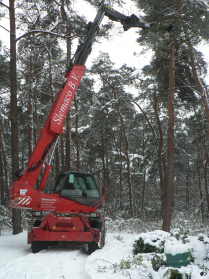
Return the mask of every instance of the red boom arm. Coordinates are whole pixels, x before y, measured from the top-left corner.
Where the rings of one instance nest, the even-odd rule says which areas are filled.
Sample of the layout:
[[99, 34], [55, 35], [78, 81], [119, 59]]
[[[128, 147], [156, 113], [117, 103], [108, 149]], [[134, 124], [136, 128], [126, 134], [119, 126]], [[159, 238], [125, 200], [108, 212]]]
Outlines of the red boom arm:
[[41, 129], [40, 134], [36, 144], [31, 155], [27, 164], [27, 167], [24, 174], [20, 177], [21, 181], [24, 178], [31, 187], [33, 187], [36, 181], [41, 169], [47, 154], [51, 146], [54, 142], [57, 136], [63, 133], [63, 122], [71, 103], [79, 84], [85, 70], [85, 66], [80, 66], [74, 65], [69, 74], [66, 82], [64, 88], [61, 86], [53, 105], [46, 120], [42, 130]]
[[9, 194], [9, 205], [12, 207], [22, 209], [31, 209], [45, 211], [49, 211], [70, 212], [74, 211], [79, 212], [89, 212], [96, 211], [96, 208], [80, 205], [79, 203], [59, 197], [59, 194], [46, 194], [41, 192], [43, 189], [50, 169], [49, 165], [46, 166], [46, 170], [41, 181], [38, 191], [33, 188], [42, 167], [47, 154], [50, 148], [53, 144], [58, 136], [63, 132], [63, 122], [85, 70], [85, 66], [78, 65], [74, 65], [67, 75], [68, 77], [64, 87], [61, 86], [53, 105], [42, 129], [36, 144], [30, 157], [24, 174], [20, 176], [16, 182], [11, 183]]

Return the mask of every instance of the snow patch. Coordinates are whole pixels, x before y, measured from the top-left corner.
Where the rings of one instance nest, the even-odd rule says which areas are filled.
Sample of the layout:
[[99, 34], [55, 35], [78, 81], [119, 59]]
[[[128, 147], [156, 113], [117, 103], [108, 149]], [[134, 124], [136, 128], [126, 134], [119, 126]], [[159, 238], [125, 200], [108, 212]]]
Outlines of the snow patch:
[[194, 262], [187, 266], [177, 269], [183, 274], [191, 274], [191, 279], [200, 279], [205, 278], [209, 279], [209, 262], [207, 257], [209, 248], [209, 238], [203, 234], [195, 236], [188, 236], [186, 243], [182, 242], [182, 234], [178, 239], [171, 234], [156, 229], [155, 231], [138, 234], [116, 233], [107, 233], [106, 239], [106, 243], [103, 249], [97, 250], [89, 256], [83, 252], [78, 248], [73, 248], [66, 244], [60, 244], [56, 246], [52, 246], [36, 254], [32, 254], [30, 246], [27, 243], [27, 231], [17, 235], [3, 231], [0, 237], [0, 279], [10, 278], [17, 279], [30, 279], [34, 278], [39, 279], [69, 279], [73, 278], [80, 279], [121, 279], [126, 278], [137, 279], [149, 278], [156, 279], [169, 278], [163, 275], [171, 268], [164, 265], [160, 267], [158, 271], [153, 270], [152, 259], [156, 255], [165, 259], [165, 254], [159, 254], [153, 253], [133, 255], [133, 242], [141, 237], [145, 241], [160, 246], [164, 242], [165, 251], [171, 253], [175, 250], [183, 252], [187, 249], [195, 259]]

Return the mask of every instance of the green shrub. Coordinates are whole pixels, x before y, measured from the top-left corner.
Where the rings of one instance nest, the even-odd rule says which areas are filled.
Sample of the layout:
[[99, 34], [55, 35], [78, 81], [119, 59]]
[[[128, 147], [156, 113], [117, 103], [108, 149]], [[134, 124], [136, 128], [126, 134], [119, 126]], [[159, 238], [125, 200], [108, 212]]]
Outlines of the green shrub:
[[163, 277], [164, 277], [169, 274], [170, 275], [169, 279], [183, 279], [183, 274], [182, 274], [177, 270], [179, 269], [168, 269], [164, 275]]
[[191, 271], [190, 274], [185, 273], [183, 274], [178, 271], [178, 269], [168, 269], [163, 276], [164, 277], [169, 274], [170, 275], [168, 279], [185, 279], [183, 278], [187, 279], [191, 279]]
[[147, 244], [149, 243], [144, 243], [144, 240], [140, 237], [139, 239], [134, 242], [133, 247], [133, 251], [134, 255], [137, 255], [139, 253], [150, 253], [154, 252], [163, 253], [164, 249], [162, 246], [160, 249], [153, 245]]
[[155, 254], [151, 260], [152, 266], [152, 268], [156, 271], [158, 271], [160, 267], [166, 264], [162, 257], [161, 257], [156, 254]]
[[184, 244], [188, 242], [189, 242], [188, 235], [187, 237], [188, 231], [186, 231], [182, 228], [179, 228], [181, 229], [172, 233], [171, 232], [171, 236], [173, 236], [178, 240], [182, 239], [181, 240], [183, 244], [184, 242]]
[[204, 236], [203, 235], [199, 235], [198, 240], [204, 242]]
[[194, 263], [195, 257], [192, 256], [191, 251], [189, 251], [189, 254], [190, 262]]

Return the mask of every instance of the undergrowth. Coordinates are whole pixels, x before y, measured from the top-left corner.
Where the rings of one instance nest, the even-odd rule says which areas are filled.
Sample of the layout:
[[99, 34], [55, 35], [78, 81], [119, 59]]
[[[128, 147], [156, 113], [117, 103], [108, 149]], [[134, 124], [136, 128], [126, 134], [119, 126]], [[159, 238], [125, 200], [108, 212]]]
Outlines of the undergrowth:
[[178, 269], [169, 269], [164, 273], [163, 278], [170, 279], [191, 279], [191, 272], [190, 274], [184, 273], [180, 273]]
[[150, 243], [145, 243], [143, 239], [140, 237], [137, 241], [136, 239], [133, 245], [133, 251], [134, 255], [137, 255], [139, 253], [150, 253], [154, 252], [159, 253], [163, 253], [164, 251], [164, 245], [163, 241], [159, 247], [157, 247], [155, 246], [153, 241], [153, 245], [149, 244]]

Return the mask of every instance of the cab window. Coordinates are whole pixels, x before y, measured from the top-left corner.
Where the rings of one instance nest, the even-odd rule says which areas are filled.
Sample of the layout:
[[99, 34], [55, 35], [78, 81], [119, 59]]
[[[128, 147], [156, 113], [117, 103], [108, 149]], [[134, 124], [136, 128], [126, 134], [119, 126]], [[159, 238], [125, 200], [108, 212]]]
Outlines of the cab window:
[[53, 193], [58, 193], [61, 189], [62, 188], [65, 177], [65, 175], [59, 175], [58, 179], [57, 179], [55, 187]]
[[88, 174], [69, 173], [66, 178], [63, 189], [63, 194], [65, 194], [75, 196], [98, 197], [99, 197], [99, 195], [97, 187], [92, 176]]

